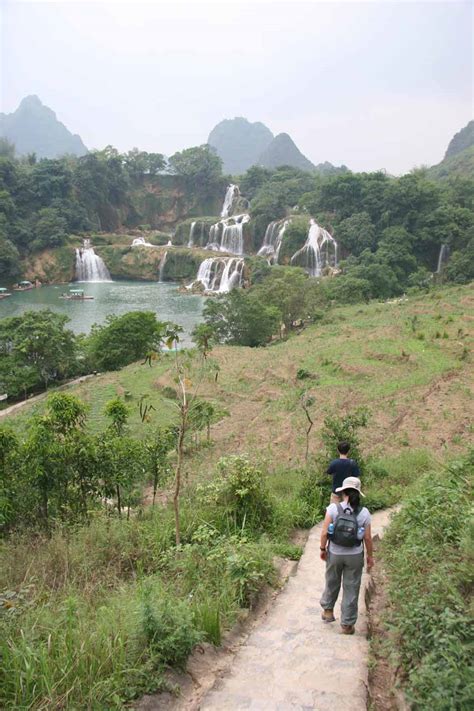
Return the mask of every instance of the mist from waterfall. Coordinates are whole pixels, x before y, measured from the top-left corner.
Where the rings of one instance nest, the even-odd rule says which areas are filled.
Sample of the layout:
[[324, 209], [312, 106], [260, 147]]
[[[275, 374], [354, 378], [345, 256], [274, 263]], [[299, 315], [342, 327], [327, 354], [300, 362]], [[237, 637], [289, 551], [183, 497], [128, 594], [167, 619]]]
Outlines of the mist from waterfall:
[[96, 283], [112, 281], [110, 274], [103, 260], [96, 254], [91, 244], [89, 239], [85, 239], [83, 243], [83, 247], [76, 249], [75, 274], [75, 280], [79, 282], [94, 282]]
[[284, 219], [269, 223], [266, 230], [263, 243], [258, 253], [259, 256], [262, 256], [267, 258], [270, 264], [274, 264], [278, 263], [278, 258], [284, 233], [290, 222], [290, 220]]
[[291, 259], [291, 264], [295, 264], [306, 269], [310, 276], [315, 277], [321, 276], [323, 269], [327, 267], [337, 267], [337, 244], [333, 237], [313, 219], [311, 220], [307, 239], [303, 247], [294, 254]]
[[216, 293], [227, 293], [236, 287], [241, 286], [243, 277], [244, 265], [244, 259], [235, 257], [215, 257], [204, 260], [200, 265], [196, 279], [191, 286], [201, 283], [205, 291]]

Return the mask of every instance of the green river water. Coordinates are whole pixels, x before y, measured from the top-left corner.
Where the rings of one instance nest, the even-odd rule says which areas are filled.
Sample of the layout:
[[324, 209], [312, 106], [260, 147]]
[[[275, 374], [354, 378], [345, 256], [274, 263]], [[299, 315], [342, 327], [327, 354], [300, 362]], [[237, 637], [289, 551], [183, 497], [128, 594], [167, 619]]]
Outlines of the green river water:
[[[66, 314], [70, 320], [69, 327], [76, 333], [88, 333], [94, 323], [103, 323], [108, 314], [120, 315], [129, 311], [150, 310], [155, 312], [159, 320], [175, 322], [184, 328], [183, 343], [191, 343], [190, 334], [196, 324], [201, 321], [205, 299], [198, 295], [180, 293], [175, 283], [166, 283], [130, 281], [118, 281], [105, 283], [94, 283], [90, 282], [56, 286], [45, 286], [25, 292], [13, 292], [11, 297], [0, 300], [0, 318], [17, 315], [29, 310], [38, 310], [48, 308], [59, 313]], [[87, 295], [93, 296], [95, 300], [85, 301], [68, 301], [60, 298], [62, 293], [68, 292], [70, 288], [82, 288]]]

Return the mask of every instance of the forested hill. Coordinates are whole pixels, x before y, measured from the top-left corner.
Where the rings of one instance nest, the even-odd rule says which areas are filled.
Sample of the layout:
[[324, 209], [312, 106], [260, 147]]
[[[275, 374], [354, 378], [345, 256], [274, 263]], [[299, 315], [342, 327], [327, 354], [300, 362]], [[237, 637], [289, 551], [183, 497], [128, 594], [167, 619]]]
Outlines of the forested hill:
[[34, 154], [39, 158], [55, 158], [66, 155], [82, 156], [87, 153], [87, 149], [79, 135], [71, 133], [64, 124], [57, 120], [55, 112], [44, 105], [36, 95], [31, 95], [23, 99], [16, 111], [10, 114], [0, 114], [0, 137], [7, 139], [13, 145], [18, 156]]
[[445, 179], [451, 176], [456, 176], [470, 178], [474, 175], [474, 120], [471, 121], [452, 138], [448, 146], [443, 160], [438, 164], [429, 169], [429, 175], [434, 179]]

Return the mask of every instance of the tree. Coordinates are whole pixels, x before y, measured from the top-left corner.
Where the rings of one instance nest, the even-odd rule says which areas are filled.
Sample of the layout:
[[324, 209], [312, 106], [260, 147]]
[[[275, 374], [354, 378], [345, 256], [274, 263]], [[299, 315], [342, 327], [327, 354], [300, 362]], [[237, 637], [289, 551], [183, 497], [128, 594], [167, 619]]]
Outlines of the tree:
[[175, 428], [166, 428], [160, 427], [155, 430], [152, 436], [145, 441], [145, 446], [149, 459], [149, 467], [152, 474], [153, 492], [153, 497], [152, 504], [155, 505], [156, 496], [158, 487], [167, 477], [171, 469], [168, 455], [176, 446], [176, 432]]
[[20, 261], [20, 256], [17, 248], [11, 241], [2, 236], [0, 231], [0, 275], [6, 279], [14, 279], [18, 277], [21, 272]]
[[208, 144], [190, 148], [176, 153], [169, 160], [169, 165], [171, 172], [183, 177], [192, 189], [205, 196], [212, 196], [215, 191], [216, 187], [220, 184], [222, 176], [222, 161]]
[[115, 370], [137, 360], [145, 358], [149, 353], [160, 351], [167, 324], [157, 321], [155, 313], [149, 311], [128, 312], [122, 316], [108, 315], [105, 325], [94, 325], [90, 335], [86, 341], [86, 346], [92, 366], [97, 369], [110, 370]]
[[121, 517], [123, 505], [127, 505], [129, 514], [135, 485], [146, 469], [146, 448], [142, 443], [127, 436], [126, 431], [130, 410], [120, 398], [115, 398], [107, 403], [104, 412], [111, 421], [109, 426], [99, 439], [98, 445], [104, 489], [104, 494], [108, 496], [112, 495], [116, 496], [118, 513]]
[[303, 270], [295, 267], [284, 267], [276, 266], [262, 283], [255, 287], [254, 294], [262, 304], [279, 310], [286, 329], [291, 329], [294, 322], [306, 317], [306, 293], [305, 289], [308, 276]]
[[[20, 316], [0, 320], [0, 378], [4, 378], [2, 384], [3, 390], [8, 392], [12, 381], [17, 383], [13, 394], [17, 394], [22, 371], [25, 370], [27, 389], [37, 386], [42, 382], [46, 389], [51, 381], [60, 380], [77, 372], [76, 345], [74, 333], [65, 327], [69, 317], [47, 310], [26, 312]], [[12, 378], [8, 376], [8, 367]], [[33, 381], [33, 372], [36, 377]], [[20, 386], [19, 391], [25, 388]]]
[[342, 247], [354, 255], [358, 255], [366, 249], [373, 249], [375, 246], [375, 229], [368, 212], [356, 213], [340, 222], [335, 232], [335, 237]]
[[241, 345], [253, 347], [263, 345], [269, 341], [274, 334], [278, 332], [281, 315], [281, 311], [273, 306], [266, 306], [252, 291], [246, 292], [237, 289], [221, 297], [207, 301], [204, 311], [204, 318], [206, 323], [211, 326], [218, 341], [232, 345]]
[[61, 246], [67, 239], [67, 222], [65, 218], [61, 216], [58, 210], [53, 208], [44, 208], [39, 211], [34, 231], [35, 237], [33, 245], [33, 249], [41, 249]]

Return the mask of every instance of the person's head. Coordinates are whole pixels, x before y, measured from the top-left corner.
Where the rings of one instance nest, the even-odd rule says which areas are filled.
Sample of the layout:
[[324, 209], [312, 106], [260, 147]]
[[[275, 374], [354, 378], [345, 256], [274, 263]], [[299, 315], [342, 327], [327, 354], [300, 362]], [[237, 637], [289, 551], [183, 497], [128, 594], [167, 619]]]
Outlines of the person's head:
[[347, 477], [343, 482], [341, 487], [336, 489], [336, 493], [342, 494], [344, 500], [348, 501], [350, 505], [353, 509], [359, 508], [360, 504], [360, 497], [365, 495], [361, 491], [361, 483], [359, 478], [355, 477]]
[[350, 449], [350, 443], [346, 441], [342, 441], [338, 443], [337, 448], [339, 454], [346, 455], [349, 453]]

